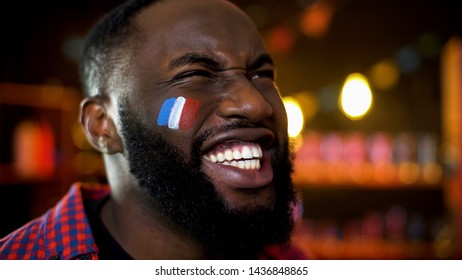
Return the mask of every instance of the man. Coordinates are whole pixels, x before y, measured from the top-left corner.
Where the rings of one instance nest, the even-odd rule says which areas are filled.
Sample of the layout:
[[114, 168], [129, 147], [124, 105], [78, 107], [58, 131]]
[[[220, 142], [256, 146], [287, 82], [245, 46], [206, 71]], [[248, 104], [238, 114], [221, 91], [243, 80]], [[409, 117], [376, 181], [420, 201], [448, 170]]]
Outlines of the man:
[[296, 201], [291, 182], [291, 166], [287, 132], [287, 120], [279, 92], [274, 83], [274, 66], [254, 26], [245, 14], [229, 2], [222, 0], [131, 1], [118, 8], [99, 22], [87, 39], [82, 64], [82, 77], [86, 97], [81, 104], [81, 123], [90, 143], [103, 154], [110, 188], [103, 186], [76, 184], [59, 204], [43, 216], [0, 240], [0, 258], [61, 259], [274, 259], [305, 258], [289, 242], [293, 227], [292, 210]]

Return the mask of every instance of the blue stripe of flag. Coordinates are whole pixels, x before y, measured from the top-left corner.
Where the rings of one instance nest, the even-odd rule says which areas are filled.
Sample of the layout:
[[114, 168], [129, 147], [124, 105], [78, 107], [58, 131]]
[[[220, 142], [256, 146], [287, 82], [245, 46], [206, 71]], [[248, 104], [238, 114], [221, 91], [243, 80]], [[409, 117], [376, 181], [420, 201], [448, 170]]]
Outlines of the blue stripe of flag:
[[164, 126], [168, 124], [168, 122], [171, 110], [175, 103], [176, 99], [177, 98], [172, 98], [165, 100], [158, 116], [157, 123], [160, 126]]

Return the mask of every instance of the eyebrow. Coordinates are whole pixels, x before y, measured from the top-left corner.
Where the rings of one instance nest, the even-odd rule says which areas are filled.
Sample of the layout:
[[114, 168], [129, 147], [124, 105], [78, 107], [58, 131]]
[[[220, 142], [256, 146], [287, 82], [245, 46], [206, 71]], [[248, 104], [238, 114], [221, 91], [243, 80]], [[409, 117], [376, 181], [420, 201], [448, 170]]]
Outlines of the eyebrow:
[[[187, 53], [174, 59], [170, 61], [169, 65], [169, 69], [172, 70], [172, 69], [188, 65], [196, 64], [200, 64], [211, 69], [219, 70], [222, 69], [221, 63], [205, 55], [197, 53]], [[254, 70], [266, 64], [274, 65], [273, 61], [270, 55], [266, 54], [262, 54], [249, 64], [247, 68], [249, 70]]]
[[255, 60], [249, 64], [248, 68], [249, 70], [253, 70], [257, 69], [266, 64], [270, 64], [270, 65], [274, 66], [274, 63], [270, 55], [266, 54], [262, 54]]
[[221, 64], [217, 61], [207, 56], [201, 54], [195, 53], [187, 53], [170, 61], [169, 65], [169, 69], [172, 70], [172, 69], [188, 65], [195, 64], [200, 64], [209, 68], [214, 69], [219, 69]]

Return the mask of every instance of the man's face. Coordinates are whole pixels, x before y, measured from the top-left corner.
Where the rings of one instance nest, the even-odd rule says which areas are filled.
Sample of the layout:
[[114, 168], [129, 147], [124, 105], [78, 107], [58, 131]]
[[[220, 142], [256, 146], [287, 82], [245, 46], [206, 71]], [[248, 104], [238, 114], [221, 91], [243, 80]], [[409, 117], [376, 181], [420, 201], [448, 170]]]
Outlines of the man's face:
[[[119, 98], [122, 131], [132, 172], [164, 206], [164, 211], [169, 212], [168, 208], [180, 208], [171, 210], [181, 216], [181, 212], [201, 212], [205, 219], [193, 216], [172, 219], [190, 219], [182, 229], [193, 227], [191, 219], [197, 219], [198, 223], [207, 221], [213, 223], [208, 217], [235, 220], [229, 224], [236, 227], [243, 221], [257, 225], [261, 216], [260, 232], [251, 226], [247, 229], [263, 235], [265, 230], [273, 230], [269, 224], [285, 227], [284, 239], [291, 227], [290, 210], [293, 197], [290, 179], [290, 163], [288, 156], [287, 120], [281, 99], [273, 80], [274, 68], [257, 32], [247, 17], [223, 1], [164, 1], [142, 12], [136, 19], [145, 37], [130, 67], [129, 76], [135, 86], [130, 94]], [[171, 125], [172, 104], [180, 99], [194, 106], [184, 105], [183, 114], [187, 115], [185, 125]], [[271, 220], [278, 217], [275, 210], [281, 218], [281, 225]], [[160, 185], [171, 185], [169, 189], [160, 189]], [[226, 226], [222, 231], [238, 230]], [[181, 200], [192, 200], [182, 204]], [[219, 214], [209, 213], [217, 210]]]
[[[153, 130], [184, 153], [185, 157], [190, 157], [194, 141], [200, 138], [202, 142], [200, 146], [202, 169], [212, 181], [216, 189], [230, 207], [252, 207], [272, 204], [274, 198], [273, 171], [271, 161], [278, 144], [285, 144], [287, 140], [287, 121], [284, 108], [277, 89], [273, 81], [274, 68], [256, 30], [248, 19], [225, 3], [214, 1], [166, 1], [158, 4], [153, 8], [149, 8], [137, 17], [138, 23], [146, 37], [138, 52], [134, 62], [133, 74], [139, 87], [129, 98], [139, 109], [137, 113], [147, 128]], [[189, 129], [170, 129], [166, 126], [158, 126], [157, 120], [165, 100], [180, 97], [199, 101], [198, 111]], [[238, 126], [246, 128], [228, 129], [228, 126]]]

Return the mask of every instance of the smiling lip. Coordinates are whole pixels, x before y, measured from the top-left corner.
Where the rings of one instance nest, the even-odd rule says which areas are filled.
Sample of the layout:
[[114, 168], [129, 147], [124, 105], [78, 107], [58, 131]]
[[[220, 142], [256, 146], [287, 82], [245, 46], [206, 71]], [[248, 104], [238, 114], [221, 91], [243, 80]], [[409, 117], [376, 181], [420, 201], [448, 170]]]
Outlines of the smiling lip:
[[241, 128], [237, 129], [232, 129], [228, 131], [212, 137], [207, 138], [203, 143], [200, 151], [204, 154], [218, 145], [229, 142], [233, 142], [240, 141], [245, 142], [258, 143], [261, 147], [263, 149], [270, 147], [273, 144], [275, 136], [271, 130], [264, 128]]
[[273, 179], [273, 171], [271, 163], [271, 154], [268, 149], [274, 142], [274, 134], [269, 130], [265, 128], [244, 128], [242, 129], [234, 129], [206, 140], [203, 145], [203, 170], [215, 183], [235, 189], [258, 188], [265, 186], [271, 183]]

